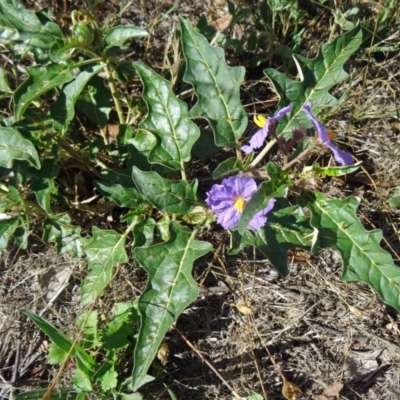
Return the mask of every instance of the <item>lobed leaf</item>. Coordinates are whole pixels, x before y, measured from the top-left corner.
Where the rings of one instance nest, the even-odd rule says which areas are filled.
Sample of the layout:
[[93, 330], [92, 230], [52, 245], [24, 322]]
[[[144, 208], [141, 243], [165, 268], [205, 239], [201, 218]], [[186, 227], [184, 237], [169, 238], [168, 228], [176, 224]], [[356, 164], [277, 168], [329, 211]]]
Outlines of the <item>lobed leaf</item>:
[[0, 0], [0, 43], [8, 48], [14, 57], [21, 58], [30, 51], [34, 54], [37, 61], [44, 62], [48, 60], [49, 51], [56, 42], [62, 41], [63, 35], [60, 27], [51, 21], [49, 17], [42, 12], [36, 13], [26, 9], [20, 1], [12, 0]]
[[299, 198], [300, 205], [309, 209], [312, 214], [310, 222], [315, 234], [312, 249], [315, 253], [320, 249], [329, 247], [340, 252], [343, 262], [343, 279], [347, 281], [360, 281], [368, 284], [379, 294], [384, 302], [400, 311], [400, 268], [395, 265], [389, 253], [381, 248], [382, 231], [378, 230], [368, 231], [363, 227], [356, 214], [358, 203], [354, 197], [350, 197], [344, 200], [333, 199], [328, 201], [321, 193], [306, 193]]
[[125, 187], [119, 184], [111, 184], [106, 182], [96, 181], [94, 183], [97, 190], [99, 190], [101, 194], [114, 201], [121, 207], [135, 208], [142, 204], [144, 200], [137, 189], [129, 187]]
[[136, 248], [134, 254], [137, 261], [148, 272], [148, 281], [146, 287], [139, 300], [139, 311], [141, 318], [141, 325], [134, 354], [135, 366], [133, 373], [133, 385], [135, 390], [139, 387], [147, 372], [167, 331], [186, 307], [195, 300], [198, 294], [198, 288], [191, 274], [194, 261], [211, 250], [211, 244], [195, 240], [195, 234], [189, 229], [171, 221], [169, 228], [169, 240], [161, 244], [145, 248]]
[[95, 75], [88, 83], [79, 95], [79, 96], [76, 102], [76, 107], [81, 111], [93, 122], [97, 124], [100, 128], [104, 128], [109, 120], [109, 115], [111, 111], [111, 92], [105, 85], [103, 80], [99, 76]]
[[289, 249], [298, 248], [309, 250], [311, 249], [311, 242], [313, 230], [310, 226], [308, 217], [306, 217], [298, 207], [286, 207], [278, 210], [276, 204], [274, 208], [268, 215], [268, 219], [266, 225], [255, 233], [251, 231], [246, 231], [242, 237], [237, 230], [231, 232], [231, 246], [228, 254], [236, 254], [246, 246], [251, 245], [259, 249], [268, 259], [279, 273], [283, 275], [287, 275], [287, 253]]
[[212, 175], [213, 179], [216, 180], [220, 178], [229, 174], [231, 174], [238, 171], [243, 171], [244, 169], [242, 162], [235, 157], [230, 157], [219, 164], [217, 168], [214, 171]]
[[228, 146], [233, 147], [241, 136], [246, 128], [248, 120], [240, 100], [240, 86], [244, 78], [245, 72], [244, 67], [230, 67], [226, 64], [223, 49], [210, 46], [205, 37], [192, 28], [189, 22], [181, 19], [181, 35], [182, 49], [186, 64], [186, 69], [183, 80], [193, 85], [198, 101], [190, 112], [191, 117], [201, 117], [207, 119], [214, 132], [216, 146]]
[[157, 172], [143, 172], [133, 166], [132, 171], [132, 177], [142, 196], [159, 210], [166, 213], [173, 214], [184, 214], [191, 211], [197, 201], [196, 188], [197, 190], [197, 180], [194, 180], [191, 184], [185, 181], [175, 181], [162, 178]]
[[200, 134], [199, 129], [188, 117], [187, 104], [177, 98], [173, 92], [171, 83], [166, 80], [156, 73], [149, 67], [144, 64], [138, 62], [133, 64], [141, 77], [144, 87], [142, 96], [148, 107], [149, 112], [146, 118], [140, 125], [140, 129], [155, 136], [157, 140], [154, 146], [148, 154], [149, 161], [153, 163], [159, 163], [174, 169], [184, 169], [184, 162], [190, 161], [192, 148]]
[[67, 214], [60, 214], [52, 217], [45, 220], [44, 224], [43, 241], [47, 243], [52, 242], [56, 244], [57, 251], [59, 254], [70, 253], [77, 257], [81, 257], [83, 254], [83, 243], [80, 235], [81, 229], [80, 227], [72, 225], [70, 216]]
[[21, 160], [26, 161], [37, 169], [41, 166], [38, 155], [34, 146], [29, 140], [23, 138], [15, 129], [11, 128], [0, 127], [0, 133], [1, 137], [0, 146], [0, 166], [7, 168], [12, 168], [14, 160]]
[[81, 305], [84, 306], [93, 302], [103, 291], [112, 279], [114, 265], [118, 263], [125, 263], [129, 261], [126, 253], [125, 246], [126, 237], [113, 230], [102, 230], [96, 227], [92, 227], [92, 238], [89, 239], [84, 246], [84, 251], [87, 257], [90, 270], [87, 276], [82, 283], [82, 290]]
[[29, 77], [15, 90], [14, 97], [15, 108], [14, 112], [16, 121], [20, 120], [32, 102], [38, 99], [50, 90], [55, 88], [74, 79], [75, 65], [70, 63], [64, 64], [51, 64], [43, 66], [35, 66], [27, 68], [27, 70]]
[[104, 38], [104, 42], [107, 47], [123, 47], [126, 41], [130, 40], [130, 39], [148, 36], [150, 34], [146, 30], [130, 25], [123, 26], [115, 26], [108, 32]]
[[81, 71], [75, 78], [75, 79], [63, 86], [59, 97], [55, 103], [51, 106], [50, 111], [51, 115], [54, 120], [54, 126], [56, 130], [61, 131], [67, 128], [69, 124], [72, 120], [75, 114], [75, 105], [81, 93], [90, 80], [105, 67], [105, 63], [99, 63], [94, 66], [90, 66], [85, 70]]
[[288, 103], [293, 104], [293, 111], [290, 117], [287, 121], [286, 125], [280, 124], [284, 128], [279, 128], [284, 135], [291, 135], [293, 129], [303, 126], [311, 126], [310, 122], [305, 115], [301, 107], [304, 103], [312, 102], [313, 106], [313, 114], [317, 115], [320, 110], [324, 107], [337, 105], [337, 100], [328, 92], [332, 87], [337, 84], [348, 78], [348, 74], [343, 69], [343, 65], [355, 51], [359, 48], [362, 38], [362, 33], [359, 25], [352, 30], [336, 37], [332, 43], [328, 43], [321, 46], [315, 59], [308, 59], [299, 55], [293, 55], [301, 80], [293, 80], [275, 69], [267, 69], [263, 71], [271, 81], [277, 94], [281, 98], [280, 105], [282, 106]]

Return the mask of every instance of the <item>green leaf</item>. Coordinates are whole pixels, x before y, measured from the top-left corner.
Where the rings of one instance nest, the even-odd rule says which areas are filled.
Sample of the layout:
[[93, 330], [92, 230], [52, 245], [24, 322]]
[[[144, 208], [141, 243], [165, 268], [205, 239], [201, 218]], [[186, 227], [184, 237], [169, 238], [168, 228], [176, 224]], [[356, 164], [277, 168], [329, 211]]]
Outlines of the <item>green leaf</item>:
[[341, 176], [349, 174], [354, 172], [358, 170], [362, 162], [359, 162], [349, 166], [336, 166], [320, 167], [319, 163], [316, 163], [311, 166], [304, 168], [303, 172], [314, 172], [318, 176], [322, 177], [331, 176]]
[[105, 67], [105, 63], [99, 63], [94, 66], [90, 66], [85, 70], [79, 73], [74, 80], [63, 86], [59, 97], [55, 103], [51, 106], [50, 111], [54, 121], [54, 126], [56, 130], [61, 131], [67, 128], [69, 124], [72, 120], [75, 114], [75, 104], [85, 87], [91, 79]]
[[136, 225], [135, 225], [133, 233], [134, 241], [132, 246], [133, 248], [138, 247], [143, 247], [152, 245], [154, 235], [154, 231], [156, 224], [153, 218], [147, 218], [146, 220], [142, 220]]
[[73, 345], [73, 341], [67, 336], [60, 331], [44, 318], [28, 310], [20, 310], [20, 312], [26, 316], [54, 342], [61, 349], [67, 354], [70, 350], [72, 346], [74, 347], [71, 354], [75, 358], [79, 369], [87, 374], [94, 370], [95, 362], [92, 356], [84, 351], [78, 344]]
[[388, 252], [381, 248], [382, 231], [378, 230], [368, 231], [364, 228], [358, 219], [356, 213], [358, 202], [353, 196], [343, 200], [333, 199], [328, 201], [322, 194], [314, 192], [303, 195], [299, 199], [300, 206], [308, 208], [311, 212], [311, 225], [315, 231], [312, 250], [315, 252], [323, 248], [331, 248], [340, 252], [343, 262], [343, 279], [347, 281], [359, 281], [367, 283], [379, 294], [384, 302], [400, 311], [400, 268], [394, 264], [392, 258]]
[[82, 250], [83, 243], [80, 235], [81, 229], [80, 227], [72, 225], [70, 216], [67, 214], [59, 214], [61, 215], [53, 216], [45, 220], [44, 224], [43, 241], [46, 243], [54, 242], [56, 245], [58, 254], [70, 253], [79, 258], [83, 255], [83, 248]]
[[254, 192], [249, 202], [246, 204], [239, 222], [238, 229], [239, 233], [243, 235], [249, 223], [257, 212], [265, 208], [268, 204], [270, 199], [284, 197], [287, 188], [291, 182], [287, 171], [280, 170], [278, 167], [271, 163], [267, 164], [267, 173], [271, 181], [266, 181], [262, 182], [258, 189]]
[[23, 138], [17, 131], [12, 128], [8, 128], [0, 127], [0, 134], [1, 138], [0, 145], [0, 166], [7, 168], [12, 168], [14, 160], [22, 160], [26, 161], [37, 169], [40, 169], [40, 163], [38, 155], [34, 146], [30, 141]]
[[171, 221], [170, 228], [170, 238], [167, 242], [147, 248], [136, 248], [134, 254], [137, 261], [148, 272], [148, 281], [146, 287], [139, 300], [139, 310], [141, 317], [141, 326], [134, 355], [135, 365], [133, 372], [133, 385], [135, 390], [139, 387], [147, 372], [167, 331], [186, 307], [195, 300], [198, 294], [198, 288], [191, 274], [194, 261], [211, 250], [211, 244], [195, 240], [195, 234], [189, 229]]
[[231, 157], [223, 161], [214, 171], [212, 175], [214, 180], [216, 180], [226, 175], [239, 171], [243, 171], [244, 169], [242, 162], [235, 157]]
[[44, 66], [35, 66], [27, 68], [29, 76], [16, 90], [14, 94], [15, 111], [15, 119], [20, 120], [32, 102], [38, 99], [48, 91], [74, 79], [73, 71], [76, 66], [72, 64], [69, 63], [65, 64], [51, 64]]
[[33, 174], [31, 170], [29, 174], [33, 176], [31, 186], [31, 190], [35, 193], [39, 206], [49, 214], [53, 213], [50, 206], [51, 198], [51, 194], [57, 194], [58, 192], [54, 182], [54, 180], [58, 175], [60, 167], [56, 159], [44, 159], [42, 163], [41, 170]]
[[106, 326], [103, 333], [103, 347], [106, 352], [119, 351], [133, 343], [130, 338], [136, 331], [137, 326], [139, 322], [138, 305], [137, 303], [117, 303], [113, 318]]
[[4, 69], [2, 68], [0, 68], [0, 94], [1, 92], [5, 93], [9, 93], [8, 94], [13, 92], [10, 87], [8, 83], [7, 75]]
[[126, 237], [113, 230], [103, 230], [93, 227], [92, 230], [92, 238], [88, 239], [84, 246], [84, 250], [87, 257], [90, 270], [88, 275], [82, 283], [82, 290], [81, 305], [84, 306], [89, 304], [96, 300], [106, 287], [112, 280], [114, 265], [117, 263], [125, 263], [129, 261], [126, 253], [125, 246]]
[[100, 346], [100, 341], [97, 328], [98, 320], [98, 314], [97, 310], [95, 310], [90, 312], [89, 317], [87, 312], [82, 312], [77, 319], [76, 323], [79, 328], [83, 328], [83, 332], [84, 338], [80, 344], [86, 349], [95, 349]]
[[155, 172], [143, 172], [133, 166], [132, 171], [132, 177], [142, 196], [152, 204], [160, 211], [171, 214], [184, 214], [191, 211], [197, 201], [197, 197], [196, 193], [197, 187], [197, 180], [195, 180], [190, 184], [185, 181], [176, 181], [165, 179]]
[[181, 39], [183, 52], [186, 62], [185, 81], [193, 85], [198, 101], [189, 114], [194, 117], [202, 117], [208, 120], [214, 132], [216, 146], [228, 146], [233, 147], [241, 136], [246, 128], [248, 120], [240, 100], [240, 86], [244, 78], [245, 72], [244, 67], [229, 67], [226, 63], [223, 50], [209, 45], [205, 37], [195, 31], [187, 21], [181, 19]]
[[13, 236], [16, 230], [20, 225], [20, 218], [18, 217], [14, 217], [6, 219], [1, 219], [0, 222], [0, 251], [5, 250], [11, 237]]
[[[73, 384], [76, 389], [83, 391], [89, 392], [93, 391], [93, 388], [89, 378], [82, 372], [79, 370], [77, 370], [71, 379], [71, 383]], [[87, 398], [86, 396], [82, 399], [84, 400]]]
[[109, 120], [109, 116], [111, 109], [111, 92], [104, 84], [104, 80], [97, 76], [94, 76], [89, 82], [80, 94], [76, 103], [76, 108], [83, 112], [91, 121], [95, 123], [101, 128], [105, 127]]
[[53, 364], [61, 364], [65, 359], [66, 358], [68, 353], [64, 351], [53, 342], [51, 342], [48, 348], [48, 353], [46, 358], [48, 363]]
[[123, 47], [126, 41], [136, 38], [148, 36], [148, 32], [140, 28], [130, 25], [124, 26], [115, 26], [108, 32], [104, 38], [104, 42], [107, 47]]
[[13, 0], [2, 0], [0, 3], [0, 43], [9, 49], [13, 56], [19, 58], [25, 55], [29, 51], [33, 53], [37, 61], [44, 62], [48, 60], [48, 54], [51, 47], [57, 42], [63, 39], [61, 28], [42, 13], [36, 14], [26, 9], [21, 2]]
[[352, 30], [336, 37], [332, 43], [322, 45], [314, 59], [308, 59], [299, 55], [293, 56], [296, 64], [301, 81], [295, 81], [278, 71], [273, 69], [267, 69], [263, 71], [271, 81], [277, 94], [280, 98], [280, 106], [290, 103], [293, 104], [293, 111], [290, 118], [286, 124], [279, 124], [279, 128], [284, 135], [292, 135], [292, 130], [301, 126], [311, 126], [310, 122], [305, 115], [301, 107], [305, 102], [312, 102], [313, 106], [313, 114], [317, 115], [320, 110], [325, 106], [337, 106], [337, 100], [328, 92], [332, 87], [348, 78], [348, 74], [343, 69], [343, 65], [349, 58], [359, 47], [361, 43], [362, 35], [361, 28], [358, 26]]
[[[55, 388], [48, 400], [78, 400], [81, 392], [78, 392], [73, 388]], [[39, 389], [20, 393], [15, 395], [14, 398], [16, 400], [41, 400], [46, 393], [48, 392], [48, 388], [44, 389]]]
[[[95, 186], [101, 194], [114, 201], [121, 207], [136, 208], [144, 202], [143, 198], [137, 189], [129, 187], [127, 188], [119, 184], [112, 184], [104, 182], [95, 181]], [[133, 185], [133, 183], [130, 184]]]
[[153, 163], [159, 163], [174, 169], [184, 169], [184, 163], [190, 160], [192, 147], [200, 135], [198, 127], [188, 118], [187, 104], [176, 98], [173, 92], [171, 83], [166, 80], [157, 74], [149, 67], [141, 63], [133, 63], [143, 82], [144, 88], [142, 96], [148, 107], [149, 112], [146, 118], [140, 125], [140, 129], [155, 136], [157, 140], [154, 147], [151, 150], [148, 156], [149, 161]]
[[312, 230], [309, 223], [309, 218], [304, 215], [298, 207], [286, 207], [280, 209], [277, 203], [273, 210], [268, 213], [268, 217], [267, 224], [256, 232], [246, 231], [242, 237], [238, 231], [231, 231], [231, 247], [228, 254], [238, 254], [246, 245], [251, 245], [257, 248], [267, 257], [278, 272], [283, 275], [287, 275], [287, 253], [289, 249], [298, 248], [309, 250], [311, 249]]
[[115, 370], [114, 361], [106, 361], [101, 364], [99, 369], [96, 373], [95, 379], [100, 382], [103, 393], [110, 390], [116, 388], [118, 382], [117, 381], [118, 374]]

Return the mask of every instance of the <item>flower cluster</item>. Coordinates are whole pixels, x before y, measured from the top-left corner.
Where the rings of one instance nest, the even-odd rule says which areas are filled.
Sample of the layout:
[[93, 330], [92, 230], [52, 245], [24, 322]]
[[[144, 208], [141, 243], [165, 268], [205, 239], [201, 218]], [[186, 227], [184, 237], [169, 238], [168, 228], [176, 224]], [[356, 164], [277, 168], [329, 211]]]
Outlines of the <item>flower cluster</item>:
[[[257, 189], [257, 184], [253, 178], [242, 176], [237, 176], [224, 179], [221, 184], [215, 184], [207, 194], [206, 202], [218, 217], [217, 222], [226, 229], [233, 229], [238, 226], [242, 214], [245, 206]], [[249, 144], [242, 146], [243, 152], [247, 154], [263, 146], [264, 142], [268, 135], [275, 135], [277, 121], [282, 118], [292, 110], [292, 105], [289, 105], [279, 110], [273, 117], [267, 119], [259, 115], [254, 121], [261, 128], [253, 136], [250, 140]], [[308, 102], [302, 106], [303, 111], [314, 127], [319, 137], [320, 142], [331, 150], [336, 162], [344, 166], [351, 165], [354, 161], [353, 156], [335, 146], [331, 140], [328, 133], [322, 124], [315, 117], [311, 112], [312, 104]], [[263, 210], [256, 213], [247, 226], [252, 229], [257, 230], [266, 224], [267, 219], [266, 214], [273, 209], [276, 199], [271, 199]], [[281, 147], [287, 150], [295, 143], [305, 135], [305, 128], [294, 132], [292, 140], [287, 143], [281, 140]]]
[[[246, 203], [251, 199], [252, 195], [257, 189], [257, 184], [253, 178], [242, 176], [237, 176], [224, 179], [221, 184], [215, 184], [207, 194], [206, 202], [218, 216], [217, 222], [226, 229], [234, 229], [238, 224]], [[265, 225], [267, 219], [266, 215], [273, 207], [275, 203], [276, 199], [271, 199], [266, 207], [262, 211], [257, 212], [249, 223], [249, 228], [256, 230]]]

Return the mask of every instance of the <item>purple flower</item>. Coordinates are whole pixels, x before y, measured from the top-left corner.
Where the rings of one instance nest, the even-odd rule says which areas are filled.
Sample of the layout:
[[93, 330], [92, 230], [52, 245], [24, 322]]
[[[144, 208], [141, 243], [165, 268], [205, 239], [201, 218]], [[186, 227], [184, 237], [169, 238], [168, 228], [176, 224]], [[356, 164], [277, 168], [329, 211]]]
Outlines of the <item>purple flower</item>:
[[[232, 229], [237, 226], [245, 206], [257, 189], [257, 184], [253, 178], [242, 176], [237, 176], [224, 179], [221, 184], [214, 184], [211, 189], [207, 194], [206, 202], [218, 216], [217, 222], [226, 229]], [[256, 213], [249, 223], [249, 227], [256, 230], [265, 224], [267, 220], [266, 215], [274, 206], [276, 199], [271, 199], [266, 208]]]
[[324, 126], [315, 118], [311, 111], [312, 104], [310, 102], [303, 105], [303, 109], [306, 115], [311, 121], [316, 130], [323, 145], [329, 148], [332, 152], [337, 163], [338, 163], [344, 166], [351, 165], [354, 161], [353, 156], [349, 153], [342, 150], [338, 148], [333, 144], [329, 138], [328, 133]]
[[273, 117], [266, 119], [264, 117], [260, 117], [255, 118], [255, 123], [262, 128], [256, 132], [250, 140], [249, 145], [245, 145], [241, 147], [242, 151], [247, 154], [251, 153], [255, 149], [257, 149], [263, 146], [265, 140], [270, 132], [270, 130], [275, 129], [276, 121], [280, 119], [292, 110], [292, 105], [287, 105], [289, 106], [284, 107], [277, 112]]

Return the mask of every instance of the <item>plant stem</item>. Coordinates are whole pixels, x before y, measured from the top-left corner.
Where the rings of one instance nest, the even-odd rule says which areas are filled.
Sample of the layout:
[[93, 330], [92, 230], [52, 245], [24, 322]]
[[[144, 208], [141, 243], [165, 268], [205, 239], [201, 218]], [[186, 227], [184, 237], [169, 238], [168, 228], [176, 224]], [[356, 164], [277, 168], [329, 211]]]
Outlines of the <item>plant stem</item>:
[[109, 83], [111, 94], [113, 98], [116, 109], [118, 114], [119, 122], [122, 126], [126, 123], [125, 118], [120, 101], [119, 100], [117, 91], [111, 69], [110, 68], [108, 63], [105, 67], [106, 76]]
[[254, 169], [260, 162], [264, 157], [271, 149], [276, 143], [276, 139], [272, 139], [265, 147], [255, 159], [250, 163], [249, 168], [250, 169]]

